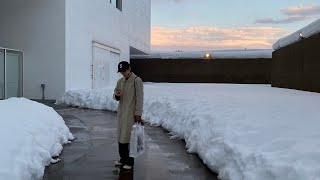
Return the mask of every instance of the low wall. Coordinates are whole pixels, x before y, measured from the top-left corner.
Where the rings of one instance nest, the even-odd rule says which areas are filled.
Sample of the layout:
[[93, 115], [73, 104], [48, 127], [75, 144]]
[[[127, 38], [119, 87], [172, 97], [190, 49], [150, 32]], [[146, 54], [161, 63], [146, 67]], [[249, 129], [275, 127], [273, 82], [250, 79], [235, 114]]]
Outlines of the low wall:
[[307, 38], [300, 41], [296, 43], [282, 48], [273, 52], [273, 57], [271, 75], [271, 82], [273, 87], [289, 88], [292, 89], [303, 90], [316, 92], [320, 92], [320, 33]]
[[183, 83], [231, 83], [254, 84], [270, 84], [270, 76], [272, 60], [270, 59], [212, 59], [208, 60], [202, 59], [131, 59], [132, 70], [146, 82], [160, 82]]

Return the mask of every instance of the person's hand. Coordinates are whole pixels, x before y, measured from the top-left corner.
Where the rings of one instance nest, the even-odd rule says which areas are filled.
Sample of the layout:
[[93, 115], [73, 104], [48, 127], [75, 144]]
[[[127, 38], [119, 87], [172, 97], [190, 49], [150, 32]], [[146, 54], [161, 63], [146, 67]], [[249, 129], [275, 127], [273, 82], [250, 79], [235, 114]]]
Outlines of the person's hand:
[[121, 90], [116, 91], [116, 94], [114, 95], [121, 97], [123, 94]]
[[143, 127], [144, 123], [141, 118], [141, 116], [136, 116], [135, 114], [134, 119], [135, 123], [140, 123]]

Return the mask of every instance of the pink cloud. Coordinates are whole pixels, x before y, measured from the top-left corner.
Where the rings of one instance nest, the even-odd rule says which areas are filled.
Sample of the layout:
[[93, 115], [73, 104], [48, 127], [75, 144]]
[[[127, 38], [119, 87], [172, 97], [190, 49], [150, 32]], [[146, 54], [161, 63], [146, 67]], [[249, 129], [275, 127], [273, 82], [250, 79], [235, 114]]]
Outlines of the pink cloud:
[[281, 12], [289, 16], [299, 16], [316, 15], [320, 15], [320, 5], [313, 4], [311, 5], [303, 6], [293, 7], [289, 7], [285, 9], [282, 9]]
[[280, 28], [266, 27], [251, 27], [229, 28], [219, 28], [211, 26], [178, 27], [162, 27], [156, 26], [152, 28], [152, 39], [151, 37], [152, 50], [164, 50], [168, 51], [183, 50], [187, 51], [190, 50], [203, 50], [226, 49], [258, 48], [271, 48], [272, 44], [280, 37], [286, 35], [286, 31]]
[[282, 13], [288, 17], [278, 19], [270, 18], [266, 18], [258, 19], [254, 22], [256, 23], [267, 24], [284, 24], [291, 23], [304, 20], [316, 18], [320, 16], [320, 5], [317, 5], [314, 4], [310, 5], [293, 7], [289, 7], [281, 10]]
[[255, 23], [270, 24], [286, 24], [295, 22], [299, 21], [308, 20], [306, 19], [311, 19], [314, 17], [302, 16], [289, 16], [289, 17], [281, 19], [265, 18], [261, 19], [257, 19]]

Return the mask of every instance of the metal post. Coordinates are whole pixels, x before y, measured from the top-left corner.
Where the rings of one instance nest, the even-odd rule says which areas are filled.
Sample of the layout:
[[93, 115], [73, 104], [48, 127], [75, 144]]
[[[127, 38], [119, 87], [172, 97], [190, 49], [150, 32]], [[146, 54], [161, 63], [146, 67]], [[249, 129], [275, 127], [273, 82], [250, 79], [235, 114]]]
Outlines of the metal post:
[[45, 84], [41, 84], [42, 92], [42, 100], [45, 100], [45, 92], [44, 94], [45, 90]]
[[6, 73], [7, 75], [6, 70], [7, 70], [6, 66], [7, 62], [6, 64], [7, 59], [7, 55], [5, 54], [7, 54], [7, 50], [5, 48], [4, 51], [4, 99], [7, 99], [7, 79], [6, 75], [7, 77]]

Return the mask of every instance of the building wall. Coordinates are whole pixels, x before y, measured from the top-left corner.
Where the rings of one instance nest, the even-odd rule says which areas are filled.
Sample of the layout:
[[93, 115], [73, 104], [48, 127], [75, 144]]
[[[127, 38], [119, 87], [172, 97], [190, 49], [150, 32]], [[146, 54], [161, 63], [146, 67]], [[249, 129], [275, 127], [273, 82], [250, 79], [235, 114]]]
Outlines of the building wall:
[[125, 13], [129, 20], [128, 22], [129, 38], [129, 45], [137, 49], [146, 53], [150, 53], [150, 44], [151, 38], [150, 40], [151, 28], [151, 0], [128, 0], [125, 2], [129, 5], [126, 6]]
[[320, 92], [320, 70], [320, 53], [319, 49], [320, 39], [320, 33], [300, 41], [291, 45], [287, 46], [273, 52], [272, 78], [271, 82], [273, 87], [289, 88], [294, 89], [310, 91], [316, 92]]
[[[66, 90], [73, 89], [92, 88], [92, 67], [92, 41], [96, 41], [120, 50], [120, 60], [124, 60], [129, 61], [129, 44], [140, 50], [149, 50], [150, 46], [150, 0], [138, 0], [134, 1], [128, 0], [123, 0], [122, 5], [122, 11], [121, 11], [105, 0], [66, 0], [66, 75]], [[117, 66], [113, 68], [110, 73], [116, 73]], [[139, 7], [140, 2], [143, 6]]]
[[64, 0], [30, 0], [26, 1], [20, 0], [2, 0], [0, 8], [0, 20], [1, 24], [0, 33], [0, 47], [16, 49], [24, 51], [24, 97], [35, 99], [42, 99], [42, 92], [41, 85], [42, 83], [46, 84], [45, 95], [47, 99], [55, 99], [65, 92], [65, 62], [65, 11], [65, 4]]
[[215, 59], [211, 60], [197, 59], [132, 59], [131, 62], [132, 68], [135, 73], [142, 78], [144, 82], [161, 82], [184, 83], [247, 83], [270, 84], [271, 59]]

